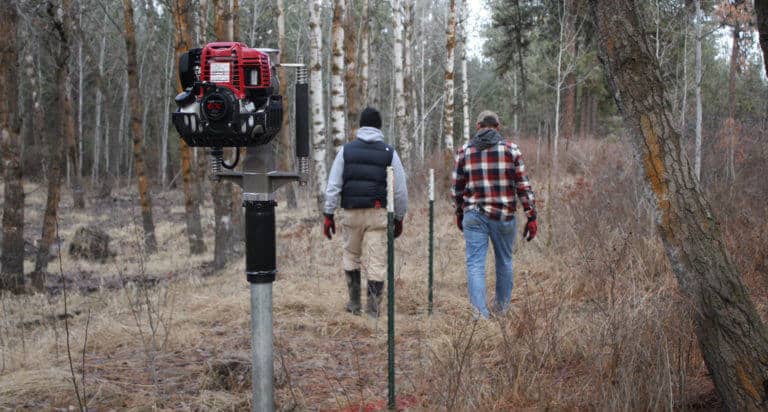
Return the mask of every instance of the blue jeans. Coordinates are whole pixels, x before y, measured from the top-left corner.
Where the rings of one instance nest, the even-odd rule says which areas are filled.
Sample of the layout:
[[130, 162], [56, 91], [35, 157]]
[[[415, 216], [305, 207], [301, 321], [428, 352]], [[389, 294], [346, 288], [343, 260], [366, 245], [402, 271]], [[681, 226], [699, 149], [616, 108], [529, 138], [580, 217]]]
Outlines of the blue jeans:
[[478, 315], [488, 319], [489, 311], [486, 305], [486, 292], [485, 267], [489, 236], [494, 250], [496, 273], [496, 282], [495, 311], [503, 313], [509, 307], [513, 283], [513, 274], [512, 251], [516, 230], [516, 220], [504, 221], [496, 221], [479, 212], [471, 210], [465, 213], [462, 224], [466, 245], [467, 280], [470, 303], [476, 310]]

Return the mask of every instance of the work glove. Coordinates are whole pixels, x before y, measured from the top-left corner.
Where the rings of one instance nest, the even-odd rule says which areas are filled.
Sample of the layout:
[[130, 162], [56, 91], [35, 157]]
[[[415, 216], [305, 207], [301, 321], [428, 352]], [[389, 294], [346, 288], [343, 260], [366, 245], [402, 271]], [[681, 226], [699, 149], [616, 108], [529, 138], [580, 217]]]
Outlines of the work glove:
[[323, 233], [328, 239], [332, 239], [332, 234], [336, 235], [335, 234], [335, 228], [334, 215], [326, 213], [324, 215], [324, 224]]
[[535, 237], [537, 233], [537, 225], [536, 218], [535, 216], [529, 217], [524, 230], [523, 236], [527, 241], [531, 241]]
[[459, 230], [463, 232], [463, 216], [464, 218], [463, 211], [462, 211], [456, 213], [456, 224]]
[[403, 229], [403, 224], [402, 220], [395, 219], [394, 222], [394, 238], [398, 238], [402, 233]]

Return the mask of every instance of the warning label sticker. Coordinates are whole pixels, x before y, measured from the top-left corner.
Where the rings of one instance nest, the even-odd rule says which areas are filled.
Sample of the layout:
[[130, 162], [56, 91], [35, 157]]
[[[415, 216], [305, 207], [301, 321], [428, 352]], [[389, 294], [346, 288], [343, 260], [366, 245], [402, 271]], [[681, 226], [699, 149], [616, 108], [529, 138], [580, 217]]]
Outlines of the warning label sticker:
[[213, 61], [210, 65], [210, 81], [214, 83], [228, 83], [230, 80], [230, 63], [213, 63]]

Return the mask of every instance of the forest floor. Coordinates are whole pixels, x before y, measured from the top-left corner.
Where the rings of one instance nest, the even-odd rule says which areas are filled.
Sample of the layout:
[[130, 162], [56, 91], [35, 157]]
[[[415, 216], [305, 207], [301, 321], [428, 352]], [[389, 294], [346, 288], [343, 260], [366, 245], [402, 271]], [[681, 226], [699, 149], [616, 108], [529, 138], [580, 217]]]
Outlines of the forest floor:
[[[697, 348], [690, 321], [656, 237], [616, 229], [605, 234], [608, 254], [592, 243], [568, 244], [580, 229], [569, 222], [575, 214], [567, 200], [569, 190], [590, 171], [565, 168], [568, 176], [560, 181], [564, 214], [556, 236], [548, 235], [546, 222], [535, 242], [515, 242], [515, 284], [512, 307], [508, 315], [486, 321], [473, 321], [466, 295], [463, 237], [456, 228], [448, 193], [448, 170], [438, 170], [435, 233], [435, 315], [427, 316], [428, 212], [424, 171], [410, 175], [411, 204], [402, 235], [396, 242], [396, 383], [400, 407], [419, 410], [504, 410], [521, 408], [662, 409], [669, 407], [713, 408], [718, 402]], [[63, 245], [59, 258], [49, 264], [48, 294], [3, 295], [0, 328], [0, 409], [31, 410], [78, 407], [72, 375], [83, 398], [93, 410], [246, 410], [250, 404], [250, 346], [249, 289], [241, 256], [219, 272], [212, 271], [213, 209], [209, 202], [201, 209], [208, 250], [204, 255], [190, 256], [185, 232], [183, 194], [178, 190], [154, 193], [154, 209], [159, 251], [149, 256], [141, 251], [140, 215], [132, 187], [126, 184], [106, 199], [89, 198], [86, 211], [74, 211], [68, 192], [62, 197], [59, 230]], [[278, 410], [371, 410], [383, 408], [387, 391], [387, 315], [377, 320], [345, 313], [346, 288], [341, 265], [341, 233], [329, 241], [322, 236], [320, 215], [312, 209], [307, 188], [300, 196], [301, 208], [289, 209], [281, 201], [277, 211], [279, 276], [274, 285], [275, 396]], [[108, 232], [117, 256], [104, 264], [74, 260], [67, 252], [68, 243], [79, 225], [96, 225]], [[25, 239], [38, 238], [45, 200], [45, 185], [27, 183]], [[533, 176], [534, 189], [544, 191], [544, 176]], [[65, 312], [61, 278], [68, 279]], [[489, 299], [493, 296], [494, 276], [488, 276]], [[493, 257], [489, 254], [488, 273], [493, 273]], [[540, 216], [547, 216], [543, 202]], [[765, 312], [765, 300], [758, 305]]]

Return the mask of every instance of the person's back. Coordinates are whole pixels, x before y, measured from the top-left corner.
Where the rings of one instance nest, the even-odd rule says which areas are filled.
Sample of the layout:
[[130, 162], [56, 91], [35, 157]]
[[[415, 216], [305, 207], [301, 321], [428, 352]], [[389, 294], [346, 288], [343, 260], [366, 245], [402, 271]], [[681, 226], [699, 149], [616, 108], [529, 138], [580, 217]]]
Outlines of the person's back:
[[520, 198], [528, 220], [524, 234], [530, 241], [536, 234], [537, 226], [533, 193], [530, 186], [519, 148], [499, 134], [498, 115], [489, 111], [483, 111], [478, 118], [476, 135], [457, 152], [453, 174], [452, 194], [456, 205], [456, 222], [459, 229], [464, 232], [467, 269], [467, 281], [471, 304], [482, 318], [486, 318], [490, 315], [485, 300], [485, 264], [489, 237], [493, 245], [496, 270], [496, 312], [503, 313], [510, 305], [513, 282], [512, 253], [516, 228], [515, 214], [517, 205], [516, 197]]
[[367, 266], [368, 296], [366, 312], [372, 316], [377, 316], [386, 273], [387, 186], [386, 169], [390, 166], [394, 168], [395, 182], [395, 238], [402, 232], [402, 221], [407, 209], [407, 193], [405, 172], [395, 149], [384, 142], [381, 130], [381, 118], [379, 112], [367, 107], [362, 113], [355, 140], [344, 145], [337, 155], [332, 166], [326, 190], [324, 233], [330, 240], [335, 231], [334, 211], [339, 204], [345, 210], [342, 222], [344, 243], [343, 264], [350, 299], [345, 310], [358, 315], [361, 309], [360, 297], [362, 256], [366, 256]]

